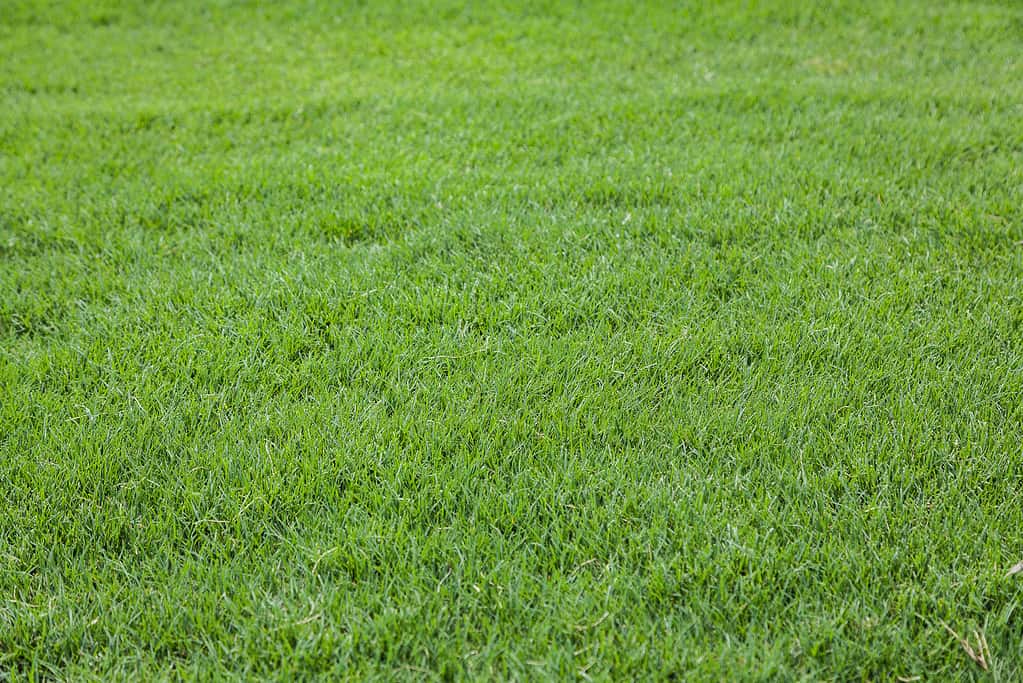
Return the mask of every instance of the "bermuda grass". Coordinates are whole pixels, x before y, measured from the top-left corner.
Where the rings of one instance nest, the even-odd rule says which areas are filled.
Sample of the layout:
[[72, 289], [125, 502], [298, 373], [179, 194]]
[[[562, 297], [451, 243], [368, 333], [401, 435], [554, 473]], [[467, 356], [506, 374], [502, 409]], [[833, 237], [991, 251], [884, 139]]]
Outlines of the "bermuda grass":
[[[1023, 675], [1023, 576], [1005, 575], [1023, 553], [1023, 7], [1015, 2], [736, 3], [524, 2], [462, 5], [448, 2], [58, 2], [3, 0], [0, 12], [0, 678], [652, 679], [1017, 680]], [[964, 636], [982, 632], [991, 649], [988, 675], [942, 625]]]

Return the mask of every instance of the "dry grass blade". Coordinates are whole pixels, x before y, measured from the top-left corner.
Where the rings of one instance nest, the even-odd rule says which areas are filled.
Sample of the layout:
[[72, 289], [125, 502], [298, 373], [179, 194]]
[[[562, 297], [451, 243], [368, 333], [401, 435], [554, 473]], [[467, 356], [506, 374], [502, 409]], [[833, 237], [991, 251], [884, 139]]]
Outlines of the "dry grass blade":
[[1022, 560], [1010, 568], [1006, 575], [1008, 577], [1018, 574], [1023, 573], [1023, 560]]
[[962, 637], [947, 624], [941, 620], [941, 625], [954, 637], [955, 637], [969, 657], [979, 666], [985, 671], [989, 671], [989, 663], [991, 659], [990, 651], [985, 636], [978, 630], [974, 630], [974, 636], [977, 642], [975, 649], [968, 639]]

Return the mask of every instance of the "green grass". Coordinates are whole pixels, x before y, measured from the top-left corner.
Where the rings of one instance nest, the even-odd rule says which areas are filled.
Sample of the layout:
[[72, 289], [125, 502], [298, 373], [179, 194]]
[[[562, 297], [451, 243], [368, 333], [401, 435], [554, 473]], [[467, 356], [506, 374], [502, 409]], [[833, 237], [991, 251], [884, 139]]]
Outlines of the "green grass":
[[987, 678], [943, 627], [986, 633], [995, 681], [1023, 677], [1023, 578], [1005, 573], [1023, 554], [1023, 6], [1013, 2], [893, 1], [794, 8], [790, 5], [521, 2], [461, 9], [453, 3], [156, 3], [3, 1], [0, 15], [0, 678], [359, 678], [802, 679]]

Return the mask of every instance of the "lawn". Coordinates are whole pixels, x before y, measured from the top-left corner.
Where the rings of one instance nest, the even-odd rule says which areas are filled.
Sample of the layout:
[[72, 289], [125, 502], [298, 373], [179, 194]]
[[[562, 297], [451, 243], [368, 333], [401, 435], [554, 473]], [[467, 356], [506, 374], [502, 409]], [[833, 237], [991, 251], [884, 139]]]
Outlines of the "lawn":
[[[723, 3], [545, 2], [171, 2], [2, 0], [0, 29], [0, 680], [222, 678], [833, 680], [1019, 680], [1023, 675], [1023, 575], [1006, 574], [1023, 556], [1023, 6], [1016, 2]], [[989, 645], [985, 671], [947, 629]]]

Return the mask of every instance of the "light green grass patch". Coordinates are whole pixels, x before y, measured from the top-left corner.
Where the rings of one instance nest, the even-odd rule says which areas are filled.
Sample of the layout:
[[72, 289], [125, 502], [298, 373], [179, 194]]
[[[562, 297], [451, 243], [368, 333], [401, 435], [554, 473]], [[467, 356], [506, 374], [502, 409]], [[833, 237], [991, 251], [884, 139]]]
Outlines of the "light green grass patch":
[[983, 674], [944, 627], [985, 633], [997, 681], [1023, 676], [1023, 579], [1005, 574], [1023, 555], [1023, 47], [1023, 9], [1009, 3], [879, 2], [819, 7], [532, 2], [464, 8], [452, 3], [84, 3], [9, 1], [0, 10], [0, 558], [0, 676], [90, 678], [264, 677], [684, 679], [969, 679]]

